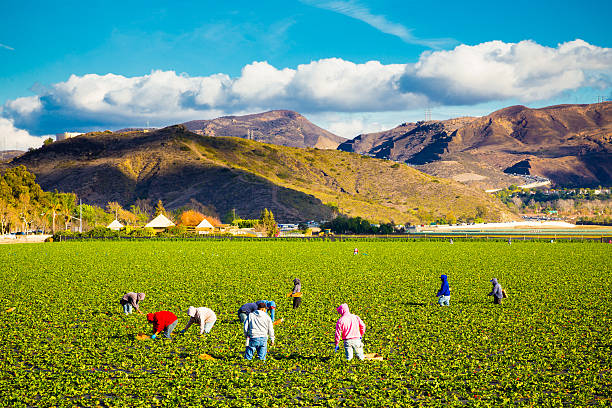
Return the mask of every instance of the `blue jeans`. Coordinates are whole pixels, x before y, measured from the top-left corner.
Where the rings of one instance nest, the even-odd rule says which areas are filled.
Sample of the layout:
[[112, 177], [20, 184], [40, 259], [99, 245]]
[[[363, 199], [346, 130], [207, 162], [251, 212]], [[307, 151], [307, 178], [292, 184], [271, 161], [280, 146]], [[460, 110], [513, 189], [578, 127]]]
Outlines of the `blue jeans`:
[[259, 360], [265, 360], [266, 355], [267, 351], [267, 338], [263, 337], [258, 338], [249, 338], [249, 344], [246, 346], [244, 358], [248, 360], [252, 360], [256, 350]]
[[126, 315], [131, 314], [133, 309], [131, 304], [129, 303], [124, 303], [123, 306], [123, 310]]
[[167, 338], [171, 338], [171, 334], [178, 324], [178, 319], [177, 319], [164, 330], [164, 336]]
[[438, 299], [438, 304], [441, 306], [449, 306], [450, 299], [450, 295], [446, 296], [439, 296]]

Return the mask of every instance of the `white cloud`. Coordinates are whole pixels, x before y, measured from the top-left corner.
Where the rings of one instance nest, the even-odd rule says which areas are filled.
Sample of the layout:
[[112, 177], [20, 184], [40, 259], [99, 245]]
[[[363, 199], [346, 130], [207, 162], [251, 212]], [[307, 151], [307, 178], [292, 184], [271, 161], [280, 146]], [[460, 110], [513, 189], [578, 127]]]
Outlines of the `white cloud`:
[[412, 33], [413, 30], [408, 28], [401, 24], [389, 21], [386, 16], [382, 15], [373, 14], [368, 8], [356, 1], [352, 0], [300, 0], [305, 4], [338, 13], [363, 22], [384, 33], [398, 37], [406, 43], [420, 45], [436, 49], [449, 44], [456, 43], [456, 40], [446, 39], [424, 39], [416, 37]]
[[[5, 102], [1, 116], [11, 119], [14, 125], [35, 135], [80, 130], [110, 129], [127, 126], [164, 125], [195, 119], [206, 119], [222, 115], [278, 109], [292, 109], [305, 114], [375, 112], [419, 110], [428, 105], [457, 106], [507, 100], [526, 102], [548, 99], [564, 92], [587, 87], [606, 89], [612, 86], [612, 49], [597, 47], [577, 39], [554, 47], [545, 47], [528, 40], [518, 43], [489, 42], [473, 46], [461, 45], [452, 50], [423, 53], [417, 63], [387, 65], [374, 61], [358, 64], [338, 58], [323, 59], [291, 68], [277, 68], [264, 61], [246, 65], [237, 78], [222, 73], [206, 76], [191, 76], [170, 71], [154, 71], [147, 75], [131, 77], [112, 74], [72, 76], [66, 81], [54, 84], [38, 95]], [[360, 124], [352, 119], [326, 122], [343, 135], [358, 129]]]
[[517, 43], [506, 43], [499, 41], [486, 42], [475, 46], [461, 45], [450, 51], [440, 51], [424, 53], [416, 64], [406, 66], [406, 73], [402, 79], [402, 90], [425, 94], [435, 102], [443, 104], [471, 104], [485, 101], [515, 98], [527, 102], [550, 98], [564, 91], [577, 89], [584, 86], [607, 87], [611, 85], [612, 63], [612, 49], [593, 46], [581, 40], [575, 40], [552, 48], [543, 46], [531, 41], [524, 41]]
[[8, 49], [9, 50], [14, 51], [14, 48], [4, 44], [0, 43], [0, 48]]
[[41, 110], [42, 106], [39, 96], [32, 96], [28, 97], [21, 97], [11, 101], [8, 101], [5, 105], [5, 109], [12, 112], [17, 115], [22, 116], [28, 116], [36, 112]]
[[361, 134], [377, 132], [389, 129], [394, 127], [406, 120], [406, 112], [395, 112], [389, 116], [385, 113], [376, 114], [348, 113], [326, 113], [309, 115], [308, 119], [327, 130], [337, 135], [350, 139]]
[[15, 127], [12, 120], [0, 117], [0, 142], [1, 150], [26, 150], [31, 147], [38, 147], [42, 146], [44, 140], [50, 136], [42, 136], [40, 137], [31, 135], [26, 131]]

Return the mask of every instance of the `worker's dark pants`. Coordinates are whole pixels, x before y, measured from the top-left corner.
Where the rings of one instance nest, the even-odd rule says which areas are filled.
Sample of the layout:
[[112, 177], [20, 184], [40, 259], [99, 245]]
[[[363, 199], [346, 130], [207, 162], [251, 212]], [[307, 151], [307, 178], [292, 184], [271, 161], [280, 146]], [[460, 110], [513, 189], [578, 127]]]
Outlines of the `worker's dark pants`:
[[499, 298], [494, 296], [494, 304], [501, 304], [502, 302], [502, 298]]
[[297, 309], [301, 304], [302, 301], [301, 297], [294, 297], [293, 300], [293, 309]]

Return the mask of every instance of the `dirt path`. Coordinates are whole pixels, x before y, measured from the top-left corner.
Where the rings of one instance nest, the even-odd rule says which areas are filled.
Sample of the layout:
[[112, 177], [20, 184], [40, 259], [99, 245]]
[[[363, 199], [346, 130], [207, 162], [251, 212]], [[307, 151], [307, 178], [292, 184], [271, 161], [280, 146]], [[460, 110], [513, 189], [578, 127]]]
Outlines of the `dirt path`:
[[5, 238], [2, 236], [0, 236], [0, 244], [8, 244], [31, 243], [40, 243], [44, 242], [46, 238], [51, 237], [51, 235], [22, 235], [24, 236], [19, 236], [15, 238]]

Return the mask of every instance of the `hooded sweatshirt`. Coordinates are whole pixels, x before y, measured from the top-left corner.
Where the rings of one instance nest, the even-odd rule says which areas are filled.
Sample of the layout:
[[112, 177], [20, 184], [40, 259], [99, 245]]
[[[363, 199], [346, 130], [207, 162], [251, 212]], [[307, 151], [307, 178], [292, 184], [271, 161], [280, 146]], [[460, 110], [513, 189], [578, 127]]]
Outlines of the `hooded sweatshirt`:
[[341, 305], [337, 308], [337, 312], [341, 315], [336, 324], [335, 339], [335, 346], [339, 345], [340, 340], [348, 340], [362, 337], [365, 332], [365, 325], [359, 316], [350, 313], [348, 305], [346, 303]]
[[447, 275], [442, 274], [440, 278], [442, 282], [441, 287], [437, 294], [438, 297], [443, 296], [450, 296], [450, 290], [447, 278]]
[[238, 313], [244, 313], [248, 315], [248, 314], [252, 313], [258, 309], [256, 303], [246, 303], [239, 308]]
[[301, 282], [299, 278], [297, 278], [293, 280], [294, 286], [292, 293], [294, 294], [300, 292], [301, 292]]
[[273, 343], [275, 338], [275, 337], [272, 319], [270, 317], [264, 310], [257, 310], [256, 311], [248, 315], [248, 319], [244, 322], [244, 333], [247, 338], [270, 338]]
[[501, 285], [499, 284], [497, 279], [495, 278], [494, 278], [490, 280], [493, 286], [493, 287], [492, 291], [487, 295], [489, 296], [493, 296], [500, 299], [503, 298], [502, 289]]
[[212, 323], [216, 322], [217, 318], [215, 313], [211, 309], [203, 307], [197, 308], [190, 306], [188, 309], [187, 313], [190, 319], [186, 326], [184, 330], [186, 331], [193, 323], [200, 324], [200, 334], [204, 334], [204, 327], [206, 323]]
[[145, 293], [138, 293], [130, 292], [125, 294], [124, 294], [122, 298], [121, 299], [121, 303], [128, 303], [137, 310], [139, 310], [139, 306], [138, 303], [143, 300], [144, 300], [145, 296]]
[[274, 301], [265, 300], [262, 300], [255, 302], [258, 303], [262, 302], [266, 304], [267, 310], [270, 314], [270, 316], [273, 322], [275, 320], [275, 316], [276, 304]]
[[155, 313], [148, 313], [146, 316], [149, 322], [153, 323], [153, 331], [156, 333], [163, 331], [169, 326], [177, 320], [177, 316], [173, 313], [168, 311], [160, 311]]

